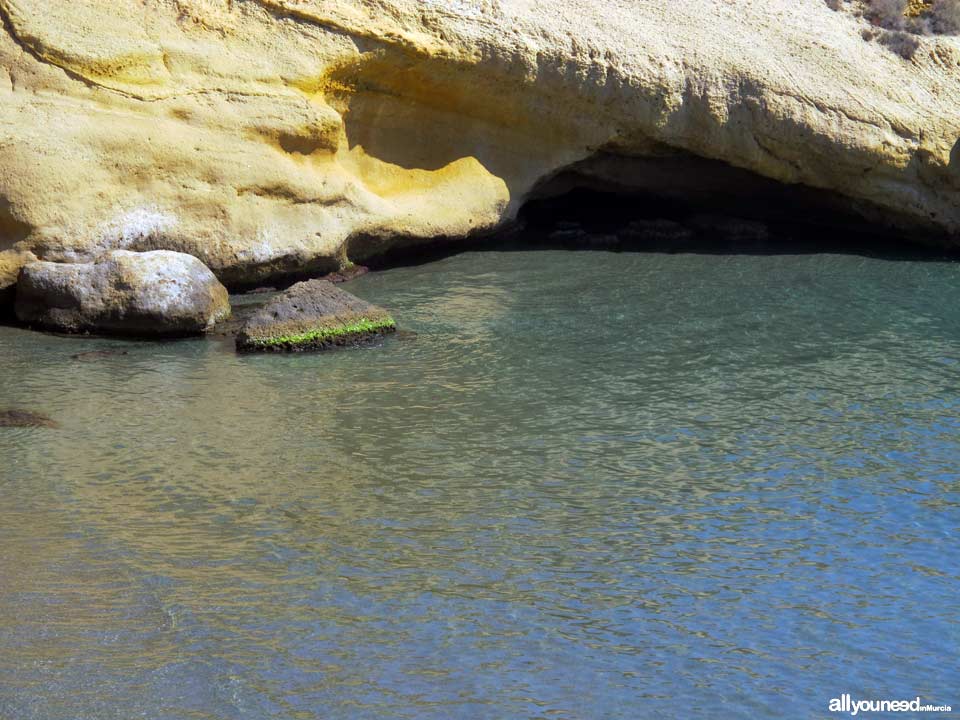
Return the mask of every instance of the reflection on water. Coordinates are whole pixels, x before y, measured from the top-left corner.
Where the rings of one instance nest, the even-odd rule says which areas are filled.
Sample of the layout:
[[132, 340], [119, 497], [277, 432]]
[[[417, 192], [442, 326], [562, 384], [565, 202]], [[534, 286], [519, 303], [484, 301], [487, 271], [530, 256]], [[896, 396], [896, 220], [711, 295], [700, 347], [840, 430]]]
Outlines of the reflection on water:
[[[960, 405], [960, 266], [946, 263], [891, 262], [847, 256], [719, 256], [490, 251], [367, 276], [349, 286], [357, 295], [388, 306], [416, 339], [387, 339], [381, 347], [297, 356], [235, 356], [224, 339], [143, 344], [47, 336], [0, 328], [0, 407], [20, 407], [52, 416], [61, 429], [0, 427], [0, 717], [54, 720], [126, 718], [479, 718], [808, 717], [824, 715], [831, 697], [915, 697], [960, 705], [955, 650], [959, 645]], [[78, 363], [70, 355], [110, 347], [129, 353]]]

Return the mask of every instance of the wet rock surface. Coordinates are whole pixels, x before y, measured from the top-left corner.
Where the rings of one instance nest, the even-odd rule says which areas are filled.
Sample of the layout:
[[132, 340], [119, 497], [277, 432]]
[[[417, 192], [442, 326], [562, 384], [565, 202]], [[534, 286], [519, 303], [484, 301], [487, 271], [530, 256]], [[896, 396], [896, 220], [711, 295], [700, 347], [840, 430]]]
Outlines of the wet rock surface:
[[330, 347], [361, 344], [373, 338], [396, 330], [396, 323], [387, 311], [345, 292], [326, 280], [311, 280], [296, 284], [270, 301], [250, 316], [242, 326], [236, 338], [236, 348], [241, 351], [289, 351], [322, 350]]
[[369, 268], [365, 266], [355, 264], [332, 273], [326, 275], [323, 279], [331, 283], [338, 284], [348, 282], [369, 273]]
[[90, 263], [65, 263], [37, 262], [26, 265], [20, 273], [15, 306], [17, 318], [22, 322], [49, 330], [144, 336], [175, 336], [204, 333], [231, 314], [227, 290], [204, 264], [190, 255], [167, 251], [139, 253], [119, 250], [109, 253]]

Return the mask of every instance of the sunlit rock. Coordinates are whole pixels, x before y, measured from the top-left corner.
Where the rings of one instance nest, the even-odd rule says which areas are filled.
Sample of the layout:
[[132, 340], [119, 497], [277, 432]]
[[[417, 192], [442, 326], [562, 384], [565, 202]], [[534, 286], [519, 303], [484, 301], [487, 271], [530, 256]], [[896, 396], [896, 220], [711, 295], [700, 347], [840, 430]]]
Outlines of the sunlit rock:
[[230, 308], [227, 291], [207, 267], [190, 255], [166, 251], [138, 253], [117, 249], [90, 263], [65, 263], [37, 262], [26, 265], [21, 272], [18, 284], [15, 310], [19, 321], [44, 328], [70, 332], [84, 331], [139, 335], [179, 335], [200, 333], [212, 328], [215, 323], [229, 316]]
[[[452, 243], [494, 230], [511, 220], [527, 199], [564, 168], [581, 167], [595, 183], [654, 192], [666, 182], [657, 168], [699, 157], [785, 184], [816, 188], [868, 218], [955, 244], [960, 224], [960, 181], [955, 148], [960, 137], [960, 48], [956, 37], [922, 37], [910, 61], [863, 37], [868, 21], [830, 10], [822, 0], [699, 0], [688, 2], [473, 0], [244, 0], [93, 0], [51, 3], [47, 0], [0, 0], [0, 251], [17, 246], [52, 261], [87, 261], [110, 249], [181, 251], [197, 256], [226, 283], [257, 284], [288, 273], [330, 272], [395, 247], [442, 240]], [[745, 174], [721, 176], [722, 189], [751, 193]], [[688, 187], [705, 191], [713, 180], [699, 172], [684, 172]]]

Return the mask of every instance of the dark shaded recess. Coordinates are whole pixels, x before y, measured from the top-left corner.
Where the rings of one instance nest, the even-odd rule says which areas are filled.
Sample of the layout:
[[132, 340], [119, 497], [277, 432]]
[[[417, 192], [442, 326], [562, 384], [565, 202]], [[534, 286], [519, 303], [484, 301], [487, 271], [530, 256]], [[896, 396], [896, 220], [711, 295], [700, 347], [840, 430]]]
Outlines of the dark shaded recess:
[[300, 258], [292, 257], [278, 259], [267, 266], [252, 270], [248, 267], [218, 268], [214, 271], [221, 283], [225, 285], [231, 293], [245, 293], [259, 288], [275, 290], [288, 288], [297, 282], [325, 276], [338, 271], [339, 263], [334, 258], [317, 258], [305, 264]]
[[936, 260], [960, 260], [960, 248], [951, 245], [951, 238], [931, 225], [917, 223], [916, 219], [810, 187], [780, 183], [721, 162], [684, 155], [644, 158], [626, 158], [601, 154], [545, 180], [534, 191], [511, 226], [493, 235], [391, 250], [363, 261], [374, 269], [432, 261], [457, 252], [482, 249], [523, 250], [550, 248], [636, 252], [727, 254], [775, 254], [842, 253], [889, 259]]
[[[27, 238], [31, 230], [30, 226], [20, 221], [13, 216], [10, 203], [4, 196], [0, 195], [0, 251], [4, 251], [12, 248], [19, 242]], [[13, 305], [15, 298], [15, 286], [0, 288], [0, 322], [9, 322], [13, 317]]]
[[15, 309], [15, 302], [16, 286], [11, 286], [6, 288], [0, 289], [0, 326], [12, 325], [16, 323]]

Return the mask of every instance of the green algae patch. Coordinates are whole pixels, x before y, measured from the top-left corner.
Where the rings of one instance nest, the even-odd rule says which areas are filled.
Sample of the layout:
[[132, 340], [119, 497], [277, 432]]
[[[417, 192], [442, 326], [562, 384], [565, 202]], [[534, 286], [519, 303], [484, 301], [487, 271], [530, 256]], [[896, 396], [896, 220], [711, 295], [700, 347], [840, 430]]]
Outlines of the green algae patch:
[[323, 280], [313, 280], [296, 284], [262, 308], [245, 322], [236, 339], [236, 347], [240, 351], [294, 352], [312, 350], [322, 350], [336, 346], [357, 345], [384, 334], [394, 332], [397, 328], [396, 322], [387, 311], [352, 295]]
[[250, 338], [246, 343], [244, 349], [273, 350], [321, 349], [325, 347], [360, 342], [373, 336], [394, 332], [397, 325], [391, 316], [376, 320], [361, 318], [355, 322], [338, 327], [326, 327], [291, 335], [281, 335], [264, 338]]

